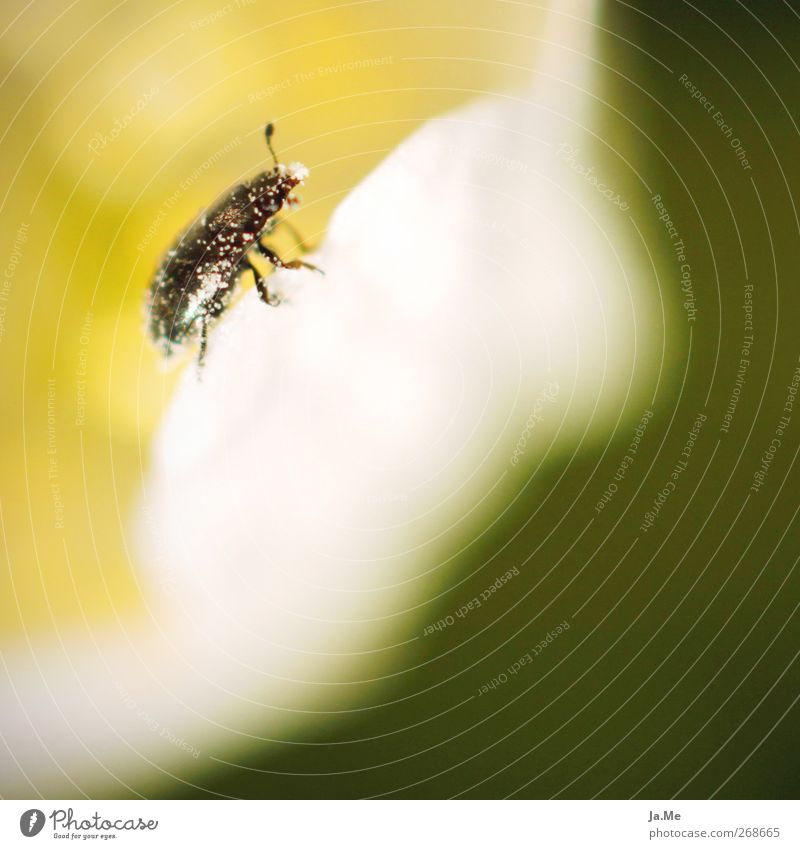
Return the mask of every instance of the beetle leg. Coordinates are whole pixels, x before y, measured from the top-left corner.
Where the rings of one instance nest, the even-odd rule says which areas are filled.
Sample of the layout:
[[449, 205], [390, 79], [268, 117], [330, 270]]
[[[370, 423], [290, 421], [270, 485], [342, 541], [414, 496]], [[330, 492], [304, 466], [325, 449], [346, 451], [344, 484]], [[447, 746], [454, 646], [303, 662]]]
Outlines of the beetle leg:
[[276, 306], [280, 304], [282, 300], [280, 296], [270, 294], [265, 277], [259, 271], [249, 258], [245, 257], [242, 263], [254, 274], [256, 288], [262, 301], [271, 306]]
[[279, 225], [288, 231], [295, 241], [297, 249], [302, 253], [307, 253], [312, 252], [315, 248], [305, 242], [305, 240], [296, 228], [288, 221], [284, 219], [280, 219], [275, 222], [276, 226]]
[[299, 260], [283, 261], [276, 253], [257, 241], [253, 245], [270, 263], [279, 268], [295, 269], [302, 268], [307, 268], [324, 274], [321, 269], [309, 263]]
[[200, 344], [197, 361], [197, 376], [198, 382], [202, 382], [204, 364], [207, 350], [208, 334], [208, 325], [206, 316], [204, 315], [200, 320]]

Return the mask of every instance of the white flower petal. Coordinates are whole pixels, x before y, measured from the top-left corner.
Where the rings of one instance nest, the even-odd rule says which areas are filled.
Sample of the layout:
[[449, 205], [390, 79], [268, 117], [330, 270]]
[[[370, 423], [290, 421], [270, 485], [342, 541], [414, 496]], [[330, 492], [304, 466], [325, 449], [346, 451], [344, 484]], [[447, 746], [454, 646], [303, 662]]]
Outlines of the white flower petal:
[[[192, 755], [168, 736], [204, 751], [249, 743], [246, 735], [277, 738], [317, 719], [311, 710], [350, 707], [368, 688], [324, 684], [381, 677], [379, 649], [420, 632], [419, 606], [447, 577], [438, 566], [499, 503], [496, 488], [522, 474], [546, 452], [572, 450], [590, 421], [597, 438], [613, 418], [629, 383], [634, 329], [619, 232], [624, 215], [563, 161], [557, 147], [566, 140], [577, 148], [591, 141], [590, 60], [576, 60], [589, 46], [590, 24], [557, 13], [534, 88], [523, 95], [494, 96], [425, 124], [349, 195], [336, 212], [323, 248], [312, 260], [327, 273], [285, 272], [269, 279], [284, 290], [291, 303], [270, 310], [251, 291], [213, 331], [202, 382], [188, 369], [158, 438], [139, 528], [157, 630], [149, 623], [146, 637], [110, 637], [100, 653], [87, 649], [78, 686], [55, 652], [47, 675], [29, 677], [25, 702], [42, 706], [35, 723], [45, 747], [82, 775], [103, 775], [92, 755], [106, 744], [123, 755], [114, 772], [150, 769], [125, 747], [164, 764]], [[536, 400], [555, 387], [533, 430], [528, 425]], [[47, 687], [58, 691], [63, 720], [53, 722]], [[525, 432], [524, 462], [513, 465], [510, 458]], [[154, 735], [143, 714], [166, 732]]]

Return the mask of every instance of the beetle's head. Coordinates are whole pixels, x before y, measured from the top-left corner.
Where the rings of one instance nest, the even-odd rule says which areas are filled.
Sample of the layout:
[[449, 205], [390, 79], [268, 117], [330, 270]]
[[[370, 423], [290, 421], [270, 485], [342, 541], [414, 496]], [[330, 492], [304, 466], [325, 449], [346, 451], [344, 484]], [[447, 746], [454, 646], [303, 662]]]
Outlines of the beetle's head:
[[309, 174], [309, 169], [301, 163], [297, 162], [293, 162], [288, 165], [279, 164], [276, 168], [277, 176], [289, 191], [296, 186], [302, 184]]
[[302, 185], [309, 172], [307, 168], [300, 163], [294, 162], [287, 165], [282, 163], [277, 165], [267, 174], [263, 189], [281, 205], [285, 203], [292, 206], [300, 202], [291, 195], [296, 186]]

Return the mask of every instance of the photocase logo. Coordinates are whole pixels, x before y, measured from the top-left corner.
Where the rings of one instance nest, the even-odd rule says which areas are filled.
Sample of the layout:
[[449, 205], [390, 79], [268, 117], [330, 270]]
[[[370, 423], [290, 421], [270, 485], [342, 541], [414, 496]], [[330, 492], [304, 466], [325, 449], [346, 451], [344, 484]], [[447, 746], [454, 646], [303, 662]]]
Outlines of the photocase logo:
[[33, 808], [26, 811], [20, 816], [20, 830], [23, 835], [30, 837], [37, 835], [43, 829], [45, 822], [45, 815], [41, 810]]

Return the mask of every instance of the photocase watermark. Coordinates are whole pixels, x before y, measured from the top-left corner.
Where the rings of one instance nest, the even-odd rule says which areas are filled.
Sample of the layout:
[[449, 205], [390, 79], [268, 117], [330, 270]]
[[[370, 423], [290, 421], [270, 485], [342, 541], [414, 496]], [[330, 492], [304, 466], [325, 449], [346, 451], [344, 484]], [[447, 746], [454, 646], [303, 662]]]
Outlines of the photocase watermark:
[[692, 95], [692, 99], [697, 101], [712, 118], [722, 134], [729, 140], [731, 147], [734, 151], [741, 167], [745, 170], [752, 170], [746, 151], [740, 139], [735, 136], [732, 126], [726, 122], [723, 113], [717, 109], [700, 88], [691, 81], [685, 73], [679, 77], [679, 81]]
[[106, 132], [97, 131], [88, 143], [89, 149], [96, 155], [116, 140], [127, 127], [131, 124], [138, 114], [145, 110], [159, 93], [160, 89], [158, 85], [154, 85], [147, 91], [141, 94], [130, 110], [122, 116], [115, 119], [112, 127]]
[[671, 241], [675, 256], [678, 263], [681, 276], [680, 286], [684, 298], [683, 305], [688, 323], [695, 322], [697, 310], [693, 288], [691, 265], [687, 261], [684, 243], [666, 207], [662, 201], [660, 193], [651, 198], [658, 214], [659, 220], [663, 222]]
[[753, 305], [752, 301], [753, 285], [746, 282], [744, 286], [743, 310], [744, 316], [744, 331], [736, 376], [730, 399], [726, 408], [720, 428], [720, 433], [728, 433], [732, 422], [751, 361], [751, 349], [754, 340], [753, 329]]
[[450, 614], [434, 623], [426, 626], [423, 632], [423, 636], [427, 636], [435, 632], [441, 632], [455, 623], [456, 619], [463, 619], [473, 611], [481, 607], [483, 603], [491, 599], [495, 593], [508, 583], [514, 577], [519, 575], [519, 567], [512, 567], [499, 577], [490, 585], [468, 602], [460, 607], [454, 614]]
[[29, 837], [36, 836], [41, 831], [45, 824], [46, 819], [43, 811], [35, 808], [26, 810], [20, 817], [20, 830], [23, 835]]
[[664, 505], [675, 491], [680, 478], [688, 466], [698, 436], [708, 417], [703, 413], [697, 413], [696, 419], [687, 433], [687, 439], [665, 485], [657, 494], [650, 509], [644, 515], [640, 530], [646, 532], [653, 526]]
[[506, 684], [524, 667], [533, 663], [536, 657], [542, 654], [557, 638], [571, 627], [568, 621], [564, 620], [531, 648], [522, 655], [503, 672], [481, 685], [478, 689], [478, 696], [486, 695], [491, 690], [493, 691]]
[[394, 63], [394, 56], [380, 56], [357, 59], [332, 65], [323, 65], [304, 71], [299, 71], [292, 75], [248, 95], [248, 101], [252, 103], [273, 97], [277, 92], [291, 88], [296, 85], [311, 82], [321, 78], [346, 72], [368, 70]]
[[93, 312], [87, 312], [80, 330], [79, 344], [78, 363], [76, 370], [76, 408], [75, 423], [77, 427], [84, 427], [86, 419], [87, 377], [88, 363], [88, 352], [93, 321]]
[[47, 382], [47, 412], [46, 425], [47, 431], [46, 448], [48, 460], [48, 470], [47, 475], [53, 503], [54, 515], [54, 528], [63, 529], [64, 525], [64, 506], [59, 477], [59, 466], [56, 433], [57, 424], [56, 413], [56, 382], [54, 378], [49, 378]]
[[758, 470], [754, 473], [753, 480], [748, 490], [752, 493], [758, 493], [763, 485], [775, 456], [782, 445], [783, 438], [790, 425], [795, 401], [800, 383], [800, 365], [796, 365], [790, 382], [786, 388], [786, 393], [781, 415], [775, 427], [773, 437], [764, 453]]
[[241, 137], [237, 136], [216, 151], [197, 167], [185, 178], [179, 183], [179, 187], [163, 202], [157, 214], [149, 226], [144, 237], [137, 245], [137, 249], [140, 253], [144, 251], [157, 233], [166, 218], [167, 214], [177, 203], [185, 192], [207, 171], [222, 158], [241, 144]]
[[144, 724], [160, 737], [165, 739], [173, 745], [191, 755], [194, 759], [198, 759], [201, 751], [182, 738], [172, 733], [146, 711], [142, 709], [122, 684], [117, 684], [116, 688], [124, 705], [135, 713]]
[[234, 0], [226, 4], [200, 18], [192, 20], [189, 25], [190, 30], [198, 30], [218, 22], [232, 12], [238, 10], [245, 8], [250, 8], [255, 5], [256, 0]]
[[33, 837], [39, 834], [46, 824], [46, 820], [50, 819], [54, 838], [75, 840], [98, 839], [105, 840], [117, 838], [116, 832], [129, 831], [157, 830], [159, 824], [159, 820], [136, 818], [120, 818], [112, 819], [106, 818], [96, 811], [87, 817], [77, 818], [73, 807], [65, 809], [56, 808], [47, 817], [41, 809], [27, 809], [21, 816], [19, 824], [21, 833], [27, 837]]
[[559, 145], [557, 155], [566, 162], [571, 169], [581, 176], [603, 196], [622, 211], [626, 211], [630, 208], [628, 203], [612, 188], [601, 182], [596, 173], [594, 166], [589, 167], [580, 162], [578, 158], [580, 150], [566, 141], [562, 141]]
[[653, 413], [649, 408], [643, 414], [637, 426], [634, 430], [634, 436], [616, 470], [612, 480], [595, 506], [595, 512], [600, 513], [611, 500], [618, 490], [618, 485], [624, 478], [628, 470], [635, 460], [641, 442]]
[[12, 282], [16, 274], [18, 265], [22, 257], [22, 249], [28, 238], [29, 225], [25, 222], [21, 222], [16, 231], [11, 253], [8, 258], [5, 266], [3, 276], [0, 282], [0, 343], [4, 339], [6, 332], [6, 318], [7, 308], [12, 286]]
[[511, 465], [517, 466], [527, 447], [528, 440], [532, 434], [537, 424], [543, 421], [541, 411], [547, 403], [554, 403], [559, 393], [560, 388], [557, 381], [548, 381], [545, 387], [535, 400], [532, 410], [527, 419], [523, 430], [518, 439], [513, 453], [510, 459]]

